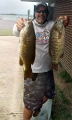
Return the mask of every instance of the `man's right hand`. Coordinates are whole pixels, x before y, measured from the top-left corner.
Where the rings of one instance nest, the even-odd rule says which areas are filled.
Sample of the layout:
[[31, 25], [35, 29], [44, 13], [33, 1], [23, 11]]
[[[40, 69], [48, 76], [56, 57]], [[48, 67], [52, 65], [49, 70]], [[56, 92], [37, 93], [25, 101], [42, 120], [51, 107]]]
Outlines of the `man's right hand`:
[[25, 26], [24, 23], [24, 19], [22, 18], [18, 18], [18, 20], [16, 22], [17, 30], [20, 31], [21, 31], [21, 29]]

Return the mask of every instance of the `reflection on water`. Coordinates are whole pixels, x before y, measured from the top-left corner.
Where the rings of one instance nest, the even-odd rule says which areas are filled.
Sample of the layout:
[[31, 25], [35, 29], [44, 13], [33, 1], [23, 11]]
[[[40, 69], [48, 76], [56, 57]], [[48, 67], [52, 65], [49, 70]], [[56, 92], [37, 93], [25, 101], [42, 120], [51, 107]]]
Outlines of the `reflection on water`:
[[[2, 15], [1, 13], [0, 18], [0, 20], [16, 20], [20, 17], [21, 18], [28, 18], [28, 16], [26, 15]], [[32, 18], [34, 16], [29, 16]]]

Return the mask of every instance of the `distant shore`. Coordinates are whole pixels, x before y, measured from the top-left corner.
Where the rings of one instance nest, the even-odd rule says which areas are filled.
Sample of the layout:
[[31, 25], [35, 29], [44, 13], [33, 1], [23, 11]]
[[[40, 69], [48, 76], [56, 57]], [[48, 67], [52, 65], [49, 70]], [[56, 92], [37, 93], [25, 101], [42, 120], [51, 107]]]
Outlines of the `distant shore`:
[[[12, 14], [0, 13], [0, 15], [16, 15], [27, 16], [27, 14], [14, 14], [10, 13]], [[31, 14], [30, 16], [32, 16]]]
[[[15, 21], [19, 18], [28, 18], [28, 15], [18, 14], [0, 14], [0, 20], [15, 20]], [[33, 19], [33, 16], [30, 15], [29, 18], [32, 19]]]

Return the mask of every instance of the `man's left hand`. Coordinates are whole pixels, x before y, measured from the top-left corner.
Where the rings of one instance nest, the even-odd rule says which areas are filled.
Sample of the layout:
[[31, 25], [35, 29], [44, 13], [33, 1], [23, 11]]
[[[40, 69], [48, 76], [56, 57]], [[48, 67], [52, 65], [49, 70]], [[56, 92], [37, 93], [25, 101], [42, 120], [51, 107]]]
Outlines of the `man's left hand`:
[[63, 23], [65, 27], [68, 26], [69, 22], [69, 17], [67, 16], [61, 16], [57, 19], [64, 19], [64, 22]]

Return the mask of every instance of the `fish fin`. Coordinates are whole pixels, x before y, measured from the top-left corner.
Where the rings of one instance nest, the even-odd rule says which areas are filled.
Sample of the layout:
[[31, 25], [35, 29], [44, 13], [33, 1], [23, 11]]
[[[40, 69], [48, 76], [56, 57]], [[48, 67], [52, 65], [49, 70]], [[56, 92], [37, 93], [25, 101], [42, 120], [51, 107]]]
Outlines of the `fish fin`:
[[19, 57], [19, 65], [22, 66], [23, 64], [23, 62], [20, 56]]
[[52, 56], [51, 50], [49, 50], [49, 55]]
[[58, 71], [58, 64], [52, 63], [50, 64], [50, 68], [55, 70]]
[[35, 59], [35, 56], [32, 60], [31, 64], [33, 64]]
[[59, 31], [58, 38], [59, 39], [61, 39], [62, 35], [61, 31], [60, 33]]
[[63, 58], [64, 54], [64, 51], [60, 56], [60, 58]]
[[51, 38], [49, 41], [49, 55], [52, 56], [51, 49]]
[[34, 59], [32, 62], [33, 65], [34, 61]]
[[24, 80], [26, 80], [28, 78], [32, 78], [32, 69], [28, 69], [30, 70], [25, 70], [24, 73]]
[[35, 53], [32, 58], [31, 64], [33, 64], [35, 60]]

